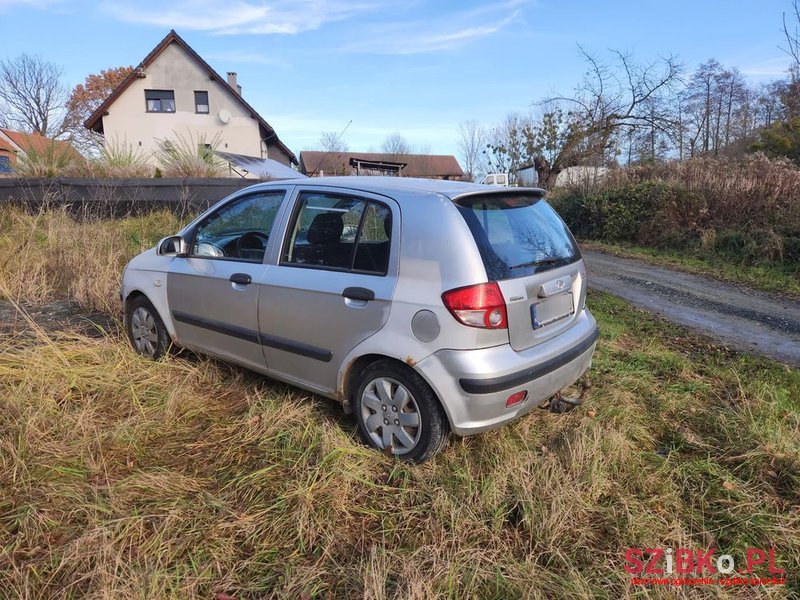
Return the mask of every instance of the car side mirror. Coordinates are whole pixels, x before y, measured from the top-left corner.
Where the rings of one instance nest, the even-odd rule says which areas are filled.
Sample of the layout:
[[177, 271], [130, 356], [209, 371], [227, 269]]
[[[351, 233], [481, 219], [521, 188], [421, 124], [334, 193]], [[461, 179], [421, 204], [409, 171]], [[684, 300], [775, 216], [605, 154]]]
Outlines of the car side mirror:
[[158, 255], [172, 255], [181, 257], [188, 256], [189, 252], [189, 248], [187, 242], [182, 236], [174, 235], [162, 239], [156, 246], [156, 251]]

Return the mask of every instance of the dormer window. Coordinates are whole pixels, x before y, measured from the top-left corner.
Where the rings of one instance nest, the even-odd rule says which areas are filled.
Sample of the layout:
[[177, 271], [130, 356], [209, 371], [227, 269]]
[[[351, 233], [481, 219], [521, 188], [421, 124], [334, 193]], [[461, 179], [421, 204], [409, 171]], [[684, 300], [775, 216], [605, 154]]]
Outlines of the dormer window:
[[147, 112], [151, 112], [174, 113], [176, 109], [175, 106], [174, 90], [145, 90], [146, 106]]
[[196, 113], [203, 114], [209, 114], [209, 106], [208, 91], [195, 91], [194, 94]]

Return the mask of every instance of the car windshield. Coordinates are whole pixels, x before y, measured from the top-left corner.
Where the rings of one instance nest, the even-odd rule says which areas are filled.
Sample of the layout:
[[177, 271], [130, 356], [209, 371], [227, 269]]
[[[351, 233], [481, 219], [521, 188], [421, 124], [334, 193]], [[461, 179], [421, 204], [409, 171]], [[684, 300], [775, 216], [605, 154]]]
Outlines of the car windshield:
[[564, 223], [553, 209], [542, 199], [536, 196], [521, 194], [494, 194], [478, 196], [470, 196], [457, 200], [456, 204], [467, 224], [476, 242], [490, 281], [495, 281], [526, 276], [572, 263], [581, 258], [580, 252], [572, 236]]

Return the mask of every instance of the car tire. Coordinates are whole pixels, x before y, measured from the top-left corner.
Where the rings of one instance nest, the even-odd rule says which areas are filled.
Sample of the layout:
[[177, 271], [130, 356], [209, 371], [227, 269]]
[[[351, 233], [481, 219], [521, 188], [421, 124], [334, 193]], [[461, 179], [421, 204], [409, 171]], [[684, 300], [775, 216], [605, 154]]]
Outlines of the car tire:
[[361, 438], [367, 445], [403, 460], [420, 463], [430, 459], [446, 445], [449, 433], [449, 423], [438, 399], [428, 384], [410, 368], [392, 361], [378, 361], [365, 369], [361, 376], [353, 398], [352, 406]]
[[141, 295], [126, 303], [125, 320], [125, 328], [129, 339], [135, 351], [141, 355], [154, 360], [160, 359], [168, 350], [171, 344], [170, 337], [162, 320], [150, 301], [145, 297]]

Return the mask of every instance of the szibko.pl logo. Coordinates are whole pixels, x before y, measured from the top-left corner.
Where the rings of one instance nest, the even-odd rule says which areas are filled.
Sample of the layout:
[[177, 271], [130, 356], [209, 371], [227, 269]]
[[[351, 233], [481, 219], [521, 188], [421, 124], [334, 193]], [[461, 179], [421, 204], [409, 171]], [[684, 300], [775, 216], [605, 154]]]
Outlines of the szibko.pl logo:
[[[766, 584], [781, 585], [785, 583], [785, 570], [776, 566], [775, 549], [748, 548], [744, 555], [745, 563], [743, 567], [738, 567], [732, 554], [722, 554], [715, 557], [715, 549], [659, 548], [628, 548], [625, 553], [625, 571], [641, 577], [634, 577], [634, 585], [660, 584], [671, 585], [762, 585]], [[771, 577], [758, 577], [752, 576], [757, 570], [761, 573], [768, 572]], [[693, 576], [699, 579], [667, 577], [664, 576]], [[723, 577], [712, 577], [718, 574]]]

